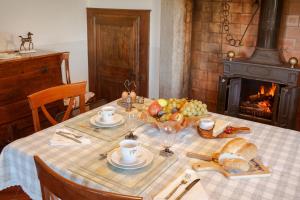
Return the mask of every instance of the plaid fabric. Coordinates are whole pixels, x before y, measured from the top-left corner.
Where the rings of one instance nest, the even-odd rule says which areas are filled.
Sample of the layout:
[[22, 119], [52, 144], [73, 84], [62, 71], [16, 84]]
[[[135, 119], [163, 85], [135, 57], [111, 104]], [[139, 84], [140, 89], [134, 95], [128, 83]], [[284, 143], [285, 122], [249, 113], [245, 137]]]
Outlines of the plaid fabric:
[[[264, 164], [270, 167], [272, 174], [270, 177], [249, 179], [231, 180], [226, 179], [223, 175], [215, 172], [199, 172], [202, 185], [211, 199], [228, 199], [232, 200], [261, 199], [300, 199], [300, 133], [296, 131], [290, 130], [230, 117], [216, 114], [211, 114], [215, 117], [225, 120], [231, 121], [234, 125], [251, 127], [252, 134], [241, 135], [257, 145], [259, 150], [259, 155]], [[6, 146], [0, 156], [0, 189], [15, 185], [21, 185], [24, 190], [34, 199], [41, 199], [40, 187], [33, 159], [33, 155], [37, 154], [52, 168], [61, 175], [78, 183], [91, 187], [109, 191], [109, 189], [87, 178], [75, 174], [68, 170], [72, 165], [84, 160], [92, 154], [99, 153], [106, 147], [110, 146], [112, 143], [87, 135], [91, 140], [93, 144], [85, 146], [59, 147], [49, 146], [48, 142], [57, 127], [61, 127], [65, 124], [63, 123], [56, 126], [49, 128], [27, 137], [16, 141]], [[173, 180], [180, 175], [183, 170], [190, 167], [195, 160], [185, 157], [186, 152], [190, 151], [202, 153], [210, 153], [216, 151], [230, 139], [220, 139], [210, 140], [199, 137], [196, 131], [192, 129], [187, 129], [180, 134], [176, 143], [172, 148], [178, 156], [178, 160], [143, 191], [141, 195], [146, 199], [150, 199], [154, 196]], [[153, 147], [160, 147], [160, 135], [158, 131], [149, 125], [144, 125], [136, 130], [140, 142]], [[90, 112], [80, 115], [80, 117], [88, 116]], [[71, 122], [77, 118], [67, 121]]]

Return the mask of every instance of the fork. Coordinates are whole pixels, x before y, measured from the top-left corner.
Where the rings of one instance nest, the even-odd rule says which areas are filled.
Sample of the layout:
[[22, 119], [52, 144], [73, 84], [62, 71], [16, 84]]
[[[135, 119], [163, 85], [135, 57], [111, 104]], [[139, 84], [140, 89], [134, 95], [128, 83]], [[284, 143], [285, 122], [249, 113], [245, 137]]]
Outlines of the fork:
[[185, 175], [179, 184], [164, 198], [166, 199], [170, 199], [168, 198], [172, 197], [173, 194], [177, 191], [179, 187], [188, 183], [191, 177], [191, 174], [187, 173]]

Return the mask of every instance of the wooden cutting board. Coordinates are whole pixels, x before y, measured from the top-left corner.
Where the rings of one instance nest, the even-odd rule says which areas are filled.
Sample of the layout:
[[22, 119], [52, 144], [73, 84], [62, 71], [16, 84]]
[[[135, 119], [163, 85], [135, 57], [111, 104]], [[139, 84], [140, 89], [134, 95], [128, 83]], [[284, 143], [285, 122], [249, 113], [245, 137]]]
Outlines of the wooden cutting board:
[[259, 159], [255, 158], [249, 162], [250, 166], [250, 167], [249, 171], [245, 172], [240, 172], [226, 171], [218, 162], [212, 161], [200, 161], [196, 163], [193, 164], [192, 167], [195, 171], [199, 172], [200, 171], [214, 171], [218, 172], [222, 174], [226, 177], [230, 179], [250, 178], [259, 177], [266, 177], [271, 175], [271, 173], [269, 169], [265, 166], [262, 163]]
[[246, 134], [250, 133], [250, 128], [246, 127], [234, 127], [230, 126], [231, 130], [230, 132], [225, 131], [222, 133], [221, 133], [215, 137], [212, 132], [214, 131], [212, 130], [204, 130], [197, 126], [197, 131], [200, 136], [207, 139], [224, 138], [232, 138], [236, 137], [236, 135], [241, 133], [242, 134]]

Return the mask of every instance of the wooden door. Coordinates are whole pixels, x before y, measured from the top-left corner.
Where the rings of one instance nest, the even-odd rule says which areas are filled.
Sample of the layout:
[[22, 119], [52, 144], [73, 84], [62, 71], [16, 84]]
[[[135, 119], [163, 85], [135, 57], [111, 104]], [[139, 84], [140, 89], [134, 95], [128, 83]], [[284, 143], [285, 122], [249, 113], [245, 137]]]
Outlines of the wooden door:
[[124, 89], [123, 83], [127, 79], [135, 81], [137, 86], [137, 95], [148, 97], [148, 66], [149, 44], [149, 30], [150, 10], [125, 10], [105, 9], [87, 8], [88, 39], [89, 73], [89, 83], [90, 91], [96, 92], [96, 99], [106, 99], [107, 101], [111, 101], [120, 98], [121, 94]]

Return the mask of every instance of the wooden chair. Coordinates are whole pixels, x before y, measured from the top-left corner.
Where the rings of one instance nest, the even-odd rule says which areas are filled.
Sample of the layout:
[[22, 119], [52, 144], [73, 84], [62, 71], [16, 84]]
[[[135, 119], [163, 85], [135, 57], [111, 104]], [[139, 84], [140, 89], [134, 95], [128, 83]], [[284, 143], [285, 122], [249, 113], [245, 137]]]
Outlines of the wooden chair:
[[61, 61], [62, 63], [64, 60], [64, 64], [65, 70], [64, 68], [65, 72], [66, 78], [66, 83], [69, 84], [71, 83], [70, 75], [69, 62], [69, 57], [70, 53], [68, 52], [64, 52], [61, 57]]
[[29, 103], [32, 111], [33, 122], [34, 124], [34, 128], [36, 132], [40, 130], [41, 130], [40, 122], [38, 112], [39, 106], [45, 116], [50, 122], [53, 125], [57, 124], [58, 122], [50, 115], [45, 106], [46, 104], [50, 103], [67, 98], [70, 98], [69, 104], [65, 113], [62, 119], [62, 121], [64, 121], [68, 119], [73, 108], [75, 97], [79, 96], [80, 104], [80, 113], [86, 112], [85, 111], [85, 96], [84, 98], [86, 87], [86, 82], [80, 82], [78, 83], [68, 84], [49, 88], [35, 93], [28, 96]]
[[142, 200], [142, 197], [137, 197], [117, 194], [115, 193], [106, 192], [90, 188], [80, 185], [65, 178], [61, 176], [54, 171], [45, 164], [38, 156], [34, 156], [34, 159], [36, 166], [38, 177], [39, 177], [43, 200], [50, 200], [59, 198], [63, 200], [72, 200], [76, 199], [81, 200]]

